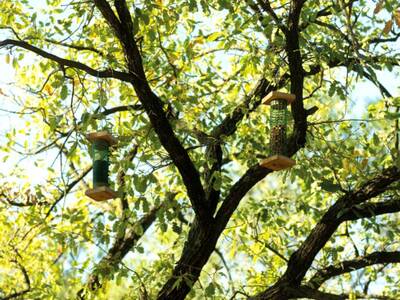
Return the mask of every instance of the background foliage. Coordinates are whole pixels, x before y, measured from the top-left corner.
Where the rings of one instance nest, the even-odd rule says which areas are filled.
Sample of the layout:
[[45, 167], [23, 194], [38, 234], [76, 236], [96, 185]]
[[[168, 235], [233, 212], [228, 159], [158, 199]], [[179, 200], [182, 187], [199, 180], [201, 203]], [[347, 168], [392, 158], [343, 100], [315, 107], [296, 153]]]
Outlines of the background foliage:
[[[400, 23], [398, 1], [255, 1], [171, 1], [165, 0], [143, 1], [30, 1], [0, 2], [0, 42], [2, 61], [15, 71], [15, 77], [7, 77], [0, 90], [2, 105], [0, 216], [0, 299], [68, 299], [76, 297], [99, 299], [184, 299], [240, 299], [253, 296], [268, 299], [307, 298], [318, 299], [360, 299], [369, 294], [377, 299], [395, 299], [399, 298], [400, 253], [399, 144], [400, 101], [397, 83], [389, 79], [398, 76]], [[273, 173], [258, 166], [260, 160], [268, 155], [269, 108], [260, 105], [261, 100], [269, 91], [278, 89], [297, 94], [289, 127], [288, 152], [298, 163], [290, 170]], [[97, 204], [84, 196], [84, 192], [90, 185], [91, 162], [87, 149], [86, 132], [109, 129], [120, 140], [112, 155], [111, 179], [121, 198]], [[336, 226], [330, 234], [321, 230], [320, 246], [312, 245], [313, 234], [324, 226]], [[380, 91], [379, 98], [365, 97], [362, 82], [369, 82], [368, 91]], [[340, 266], [337, 272], [330, 272], [329, 266]], [[323, 282], [318, 281], [320, 274], [328, 274]]]

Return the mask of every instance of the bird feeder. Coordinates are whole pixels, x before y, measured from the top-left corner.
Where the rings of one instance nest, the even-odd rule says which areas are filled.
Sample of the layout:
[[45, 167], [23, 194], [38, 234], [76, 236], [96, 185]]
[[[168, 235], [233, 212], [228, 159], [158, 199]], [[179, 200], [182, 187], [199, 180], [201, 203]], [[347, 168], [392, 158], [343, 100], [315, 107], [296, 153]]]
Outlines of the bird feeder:
[[108, 175], [109, 163], [109, 147], [117, 143], [117, 140], [110, 134], [106, 131], [102, 131], [100, 132], [94, 132], [87, 135], [87, 139], [90, 141], [91, 145], [90, 149], [93, 162], [93, 188], [86, 191], [85, 194], [89, 197], [97, 201], [102, 201], [111, 199], [117, 197], [117, 193], [109, 187]]
[[291, 103], [295, 100], [295, 95], [291, 94], [274, 91], [271, 91], [263, 100], [265, 105], [270, 105], [271, 108], [270, 113], [270, 156], [262, 161], [260, 164], [261, 166], [275, 171], [289, 168], [295, 165], [295, 161], [284, 155], [286, 152], [285, 145], [286, 147], [286, 138], [288, 115], [287, 105]]

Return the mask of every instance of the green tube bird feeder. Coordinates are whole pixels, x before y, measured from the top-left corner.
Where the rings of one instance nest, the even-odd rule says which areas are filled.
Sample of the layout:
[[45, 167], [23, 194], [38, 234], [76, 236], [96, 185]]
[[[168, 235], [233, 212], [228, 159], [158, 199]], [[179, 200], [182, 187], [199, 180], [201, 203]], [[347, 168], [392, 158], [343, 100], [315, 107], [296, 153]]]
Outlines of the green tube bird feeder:
[[87, 139], [90, 141], [91, 145], [90, 149], [93, 162], [93, 188], [86, 191], [85, 194], [89, 197], [97, 201], [102, 201], [111, 199], [117, 197], [117, 193], [109, 187], [108, 173], [109, 165], [109, 147], [117, 143], [117, 140], [110, 134], [106, 131], [102, 131], [100, 132], [94, 132], [87, 135]]
[[276, 171], [292, 167], [296, 162], [285, 155], [286, 138], [288, 115], [287, 105], [291, 103], [295, 100], [295, 95], [291, 94], [274, 91], [271, 91], [263, 100], [265, 105], [270, 105], [271, 108], [270, 113], [270, 156], [259, 163], [263, 167]]

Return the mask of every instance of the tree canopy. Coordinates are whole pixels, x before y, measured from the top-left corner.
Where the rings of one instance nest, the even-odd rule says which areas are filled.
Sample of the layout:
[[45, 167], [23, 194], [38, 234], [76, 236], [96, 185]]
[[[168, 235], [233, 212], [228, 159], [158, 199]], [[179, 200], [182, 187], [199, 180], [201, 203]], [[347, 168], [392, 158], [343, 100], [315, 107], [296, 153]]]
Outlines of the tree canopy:
[[[397, 0], [337, 0], [321, 1], [291, 0], [201, 1], [189, 0], [22, 0], [0, 2], [0, 52], [4, 69], [12, 72], [1, 80], [0, 213], [0, 299], [400, 299], [400, 132], [399, 128], [400, 108], [399, 85], [393, 80], [399, 73], [400, 6]], [[285, 155], [297, 161], [292, 168], [277, 172], [261, 166], [259, 162], [269, 154], [270, 110], [261, 100], [273, 90], [295, 94], [296, 100], [291, 103]], [[110, 156], [110, 178], [119, 198], [97, 203], [84, 195], [92, 184], [88, 132], [107, 130], [119, 139]]]

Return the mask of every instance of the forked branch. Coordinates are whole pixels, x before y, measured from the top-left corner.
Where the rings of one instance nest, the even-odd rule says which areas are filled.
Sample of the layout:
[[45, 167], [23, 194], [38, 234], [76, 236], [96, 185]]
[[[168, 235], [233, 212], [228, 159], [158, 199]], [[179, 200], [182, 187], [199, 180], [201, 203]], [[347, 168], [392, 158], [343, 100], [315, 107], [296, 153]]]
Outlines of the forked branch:
[[27, 50], [37, 54], [42, 57], [53, 61], [61, 65], [81, 70], [95, 77], [102, 78], [113, 78], [128, 82], [132, 82], [132, 76], [127, 73], [111, 69], [103, 70], [98, 70], [94, 69], [89, 66], [79, 62], [63, 58], [45, 51], [39, 48], [24, 41], [15, 40], [7, 39], [0, 42], [0, 48], [5, 47], [12, 47], [16, 46]]

